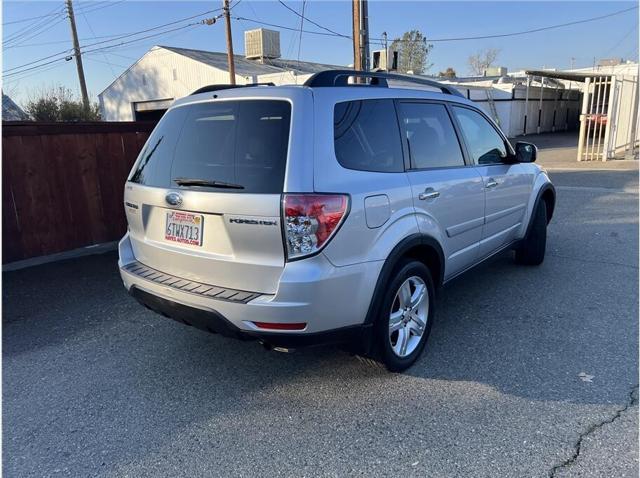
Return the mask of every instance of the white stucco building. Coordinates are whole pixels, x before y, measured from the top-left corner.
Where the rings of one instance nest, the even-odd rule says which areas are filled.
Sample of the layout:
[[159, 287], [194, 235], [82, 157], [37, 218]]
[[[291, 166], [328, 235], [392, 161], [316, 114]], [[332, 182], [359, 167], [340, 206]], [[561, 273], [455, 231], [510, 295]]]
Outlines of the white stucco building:
[[[175, 99], [186, 96], [202, 86], [214, 84], [229, 84], [229, 77], [226, 53], [197, 50], [165, 46], [154, 46], [98, 95], [103, 120], [110, 121], [157, 120]], [[286, 84], [301, 84], [314, 73], [328, 69], [344, 68], [344, 66], [330, 65], [283, 59], [279, 58], [279, 40], [276, 32], [260, 29], [245, 33], [245, 37], [247, 56], [234, 55], [236, 84], [271, 82], [277, 85]], [[263, 34], [268, 33], [271, 45], [251, 44], [251, 33]]]

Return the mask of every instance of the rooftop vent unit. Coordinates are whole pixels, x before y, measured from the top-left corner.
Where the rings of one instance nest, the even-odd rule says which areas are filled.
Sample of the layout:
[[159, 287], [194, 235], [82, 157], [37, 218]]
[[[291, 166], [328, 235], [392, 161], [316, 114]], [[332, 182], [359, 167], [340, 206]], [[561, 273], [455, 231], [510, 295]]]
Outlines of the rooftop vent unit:
[[388, 71], [396, 71], [398, 68], [398, 52], [390, 49], [386, 51], [383, 49], [381, 50], [377, 50], [372, 52], [372, 66], [373, 70]]
[[507, 75], [508, 69], [505, 67], [489, 67], [484, 70], [484, 75], [482, 76], [498, 76], [502, 77]]
[[280, 48], [280, 41], [279, 32], [267, 29], [259, 28], [260, 29], [249, 30], [244, 32], [245, 46], [245, 56], [247, 59], [254, 60], [273, 59], [281, 57]]

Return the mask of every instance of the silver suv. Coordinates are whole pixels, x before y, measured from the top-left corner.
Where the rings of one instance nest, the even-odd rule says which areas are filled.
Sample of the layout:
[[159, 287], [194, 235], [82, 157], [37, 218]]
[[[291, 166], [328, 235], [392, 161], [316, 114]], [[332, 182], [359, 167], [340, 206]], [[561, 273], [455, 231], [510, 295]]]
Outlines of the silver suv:
[[[208, 86], [174, 103], [154, 130], [137, 159], [125, 187], [124, 202], [129, 228], [119, 245], [119, 266], [126, 289], [141, 303], [160, 314], [208, 331], [244, 339], [257, 339], [270, 348], [283, 351], [312, 344], [347, 343], [355, 353], [377, 360], [394, 372], [408, 368], [423, 352], [434, 317], [436, 290], [455, 277], [505, 248], [514, 249], [517, 263], [540, 265], [545, 255], [546, 227], [554, 211], [555, 191], [545, 171], [535, 165], [536, 147], [519, 141], [513, 148], [497, 126], [476, 106], [447, 85], [413, 77], [341, 70], [318, 73], [301, 86]], [[390, 87], [390, 82], [404, 83], [405, 87]]]

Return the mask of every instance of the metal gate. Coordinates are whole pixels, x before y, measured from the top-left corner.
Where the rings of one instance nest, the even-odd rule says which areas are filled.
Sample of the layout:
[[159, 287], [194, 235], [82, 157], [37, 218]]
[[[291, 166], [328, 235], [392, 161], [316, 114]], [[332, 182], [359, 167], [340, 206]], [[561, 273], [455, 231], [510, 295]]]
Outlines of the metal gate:
[[602, 159], [638, 159], [639, 133], [638, 123], [639, 119], [638, 115], [639, 111], [638, 76], [621, 76], [617, 75], [611, 79], [613, 87], [612, 100], [612, 106], [610, 110], [610, 121], [608, 122], [609, 134], [606, 140], [607, 157]]
[[578, 149], [578, 161], [591, 161], [596, 160], [605, 161], [613, 159], [638, 159], [639, 138], [638, 133], [638, 76], [620, 75], [586, 77], [584, 91]]
[[582, 105], [581, 109], [577, 161], [606, 161], [612, 159], [638, 159], [639, 142], [639, 86], [637, 74], [618, 74], [599, 72], [583, 72], [527, 70], [527, 75], [559, 79], [569, 82], [569, 89], [573, 82], [582, 83]]
[[611, 104], [612, 82], [612, 76], [595, 76], [586, 78], [583, 94], [582, 112], [580, 118], [580, 129], [578, 147], [578, 161], [606, 160], [606, 142], [609, 131], [609, 108]]

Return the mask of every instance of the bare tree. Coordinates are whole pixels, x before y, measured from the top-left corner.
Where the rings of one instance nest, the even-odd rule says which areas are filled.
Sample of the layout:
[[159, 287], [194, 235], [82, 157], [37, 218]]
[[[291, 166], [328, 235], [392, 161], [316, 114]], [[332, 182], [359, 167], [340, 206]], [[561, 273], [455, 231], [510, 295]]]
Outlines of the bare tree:
[[432, 64], [427, 62], [428, 55], [433, 47], [433, 45], [427, 43], [426, 38], [423, 33], [417, 30], [413, 30], [404, 33], [401, 39], [394, 40], [391, 45], [391, 50], [398, 52], [399, 59], [398, 72], [405, 73], [421, 74], [430, 69]]
[[496, 60], [501, 50], [491, 48], [478, 51], [475, 55], [470, 56], [468, 59], [468, 63], [470, 70], [471, 74], [478, 76], [483, 76], [487, 68], [491, 67]]

